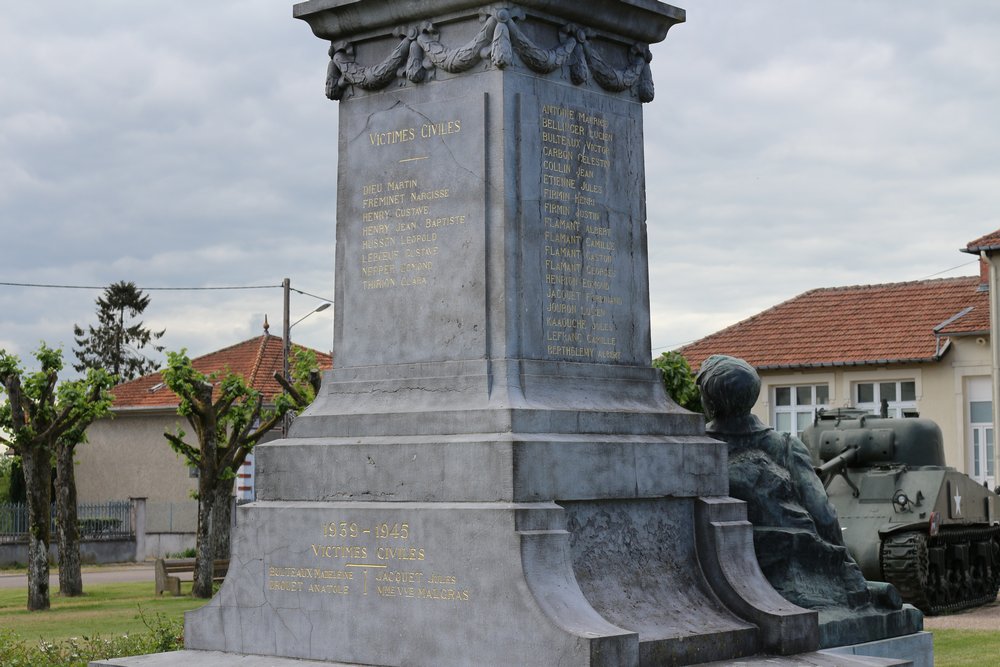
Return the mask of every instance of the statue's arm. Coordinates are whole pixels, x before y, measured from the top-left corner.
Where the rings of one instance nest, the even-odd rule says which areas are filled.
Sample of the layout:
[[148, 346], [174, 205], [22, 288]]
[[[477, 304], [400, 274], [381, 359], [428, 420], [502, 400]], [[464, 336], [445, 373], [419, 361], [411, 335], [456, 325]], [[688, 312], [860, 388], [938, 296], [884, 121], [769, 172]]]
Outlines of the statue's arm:
[[803, 506], [811, 515], [821, 536], [831, 543], [843, 546], [843, 537], [836, 511], [830, 502], [822, 482], [815, 472], [809, 451], [802, 441], [793, 436], [789, 436], [786, 449], [787, 465], [799, 494]]

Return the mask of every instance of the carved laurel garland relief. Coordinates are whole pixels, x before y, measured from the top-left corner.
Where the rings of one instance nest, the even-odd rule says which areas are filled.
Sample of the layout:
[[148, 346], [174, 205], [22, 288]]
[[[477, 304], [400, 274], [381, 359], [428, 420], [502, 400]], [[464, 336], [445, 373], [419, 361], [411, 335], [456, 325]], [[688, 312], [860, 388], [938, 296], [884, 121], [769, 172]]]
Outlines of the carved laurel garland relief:
[[340, 101], [348, 89], [354, 86], [371, 91], [386, 88], [395, 81], [423, 82], [432, 77], [436, 68], [452, 74], [464, 72], [484, 61], [501, 70], [513, 64], [515, 52], [526, 67], [540, 74], [552, 73], [569, 63], [570, 80], [577, 86], [592, 80], [605, 90], [619, 92], [633, 88], [641, 102], [651, 102], [654, 95], [652, 75], [649, 66], [651, 55], [648, 45], [637, 43], [630, 47], [628, 57], [630, 64], [621, 70], [610, 65], [590, 41], [591, 32], [574, 24], [565, 24], [560, 30], [558, 44], [551, 48], [543, 48], [532, 41], [517, 24], [527, 18], [523, 9], [513, 6], [482, 10], [480, 16], [483, 26], [477, 35], [464, 45], [451, 49], [442, 44], [437, 28], [429, 21], [416, 26], [397, 28], [393, 34], [401, 40], [384, 61], [370, 67], [356, 63], [354, 46], [348, 42], [331, 42], [326, 88], [327, 98]]

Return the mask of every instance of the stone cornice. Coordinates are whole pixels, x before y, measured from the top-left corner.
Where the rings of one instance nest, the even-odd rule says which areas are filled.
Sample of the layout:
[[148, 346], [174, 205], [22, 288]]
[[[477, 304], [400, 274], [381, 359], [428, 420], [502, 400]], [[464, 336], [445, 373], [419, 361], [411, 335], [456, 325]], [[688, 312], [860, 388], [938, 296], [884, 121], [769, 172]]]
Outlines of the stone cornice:
[[[391, 29], [399, 25], [437, 18], [445, 14], [491, 8], [491, 3], [478, 0], [310, 0], [294, 5], [293, 16], [308, 22], [317, 37], [333, 41], [355, 37], [360, 33], [385, 28]], [[654, 0], [522, 0], [518, 4], [526, 9], [542, 12], [570, 22], [579, 22], [591, 28], [618, 35], [627, 41], [637, 41], [647, 44], [658, 43], [664, 39], [670, 27], [685, 20], [685, 10]]]
[[[502, 70], [518, 64], [535, 73], [545, 75], [559, 71], [576, 86], [591, 82], [611, 93], [629, 91], [643, 103], [653, 100], [653, 83], [649, 64], [652, 57], [647, 43], [623, 38], [622, 24], [617, 25], [612, 39], [598, 47], [590, 39], [595, 36], [594, 20], [579, 24], [564, 17], [580, 13], [563, 6], [566, 0], [528, 0], [523, 3], [473, 3], [474, 12], [468, 18], [481, 22], [479, 32], [464, 44], [444, 45], [434, 22], [422, 17], [427, 6], [452, 9], [469, 4], [467, 0], [440, 0], [436, 2], [390, 3], [373, 0], [312, 0], [295, 8], [301, 16], [320, 17], [333, 10], [341, 20], [349, 10], [359, 11], [362, 6], [379, 14], [380, 21], [387, 17], [411, 22], [398, 23], [390, 30], [380, 23], [366, 25], [365, 35], [388, 33], [399, 40], [381, 62], [367, 64], [356, 62], [354, 41], [331, 39], [330, 60], [325, 92], [330, 99], [341, 100], [353, 90], [379, 91], [395, 83], [421, 84], [434, 78], [437, 71], [458, 75], [479, 65]], [[562, 17], [545, 16], [543, 20], [560, 22], [557, 41], [545, 44], [536, 43], [522, 27], [530, 18], [525, 5], [558, 4]], [[344, 31], [317, 30], [313, 21], [314, 32], [327, 38], [331, 35], [347, 35]], [[623, 0], [614, 0], [622, 18], [631, 17]], [[631, 0], [636, 3], [674, 9], [651, 0]], [[621, 56], [611, 59], [603, 50], [625, 49]], [[335, 5], [341, 9], [317, 9], [318, 5]], [[625, 64], [616, 67], [610, 63], [617, 61]], [[349, 23], [360, 20], [354, 16]]]

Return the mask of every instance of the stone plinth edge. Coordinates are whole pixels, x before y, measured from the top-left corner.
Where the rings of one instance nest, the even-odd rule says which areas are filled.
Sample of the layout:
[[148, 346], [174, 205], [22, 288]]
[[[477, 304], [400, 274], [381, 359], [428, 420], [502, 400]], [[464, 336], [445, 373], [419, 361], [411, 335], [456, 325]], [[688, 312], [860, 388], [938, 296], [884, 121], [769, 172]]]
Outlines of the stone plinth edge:
[[824, 650], [819, 653], [840, 657], [849, 655], [854, 656], [867, 656], [879, 658], [895, 658], [905, 660], [915, 667], [934, 667], [932, 633], [924, 631], [913, 634], [887, 639], [848, 646], [838, 647]]
[[[519, 65], [541, 75], [568, 70], [574, 86], [592, 81], [612, 95], [631, 89], [642, 103], [654, 99], [649, 44], [663, 40], [671, 26], [683, 20], [684, 11], [652, 0], [595, 0], [586, 4], [564, 0], [526, 0], [520, 3], [484, 3], [465, 0], [426, 0], [419, 2], [374, 2], [334, 0], [315, 0], [295, 6], [295, 16], [308, 22], [316, 36], [331, 41], [326, 91], [328, 98], [338, 101], [352, 96], [351, 90], [379, 91], [397, 82], [401, 85], [425, 83], [437, 77], [437, 71], [458, 75], [483, 66], [497, 70], [514, 69]], [[381, 62], [359, 63], [357, 57], [358, 45], [369, 40], [397, 39], [394, 49], [385, 43]], [[475, 35], [445, 37], [445, 25], [477, 26]], [[595, 46], [600, 41], [615, 43], [627, 53], [611, 56]], [[555, 36], [547, 29], [538, 30], [544, 25], [557, 28]], [[612, 64], [615, 60], [624, 60], [624, 68]]]
[[267, 656], [252, 656], [212, 651], [182, 650], [182, 651], [104, 660], [91, 662], [89, 667], [350, 667], [346, 663], [322, 662]]
[[812, 652], [812, 653], [781, 657], [765, 655], [736, 661], [702, 663], [698, 667], [910, 667], [913, 663], [905, 660], [864, 656], [851, 656], [844, 654], [828, 654], [824, 652]]
[[745, 503], [731, 498], [698, 498], [695, 509], [697, 550], [701, 564], [716, 594], [732, 611], [760, 628], [762, 648], [765, 652], [786, 655], [815, 650], [819, 644], [818, 614], [789, 603], [770, 585], [759, 568], [754, 552], [752, 525], [747, 521]]
[[[702, 436], [581, 436], [496, 434], [492, 437], [453, 436], [447, 437], [368, 438], [356, 437], [292, 439], [263, 444], [257, 450], [257, 499], [272, 501], [354, 501], [381, 500], [395, 502], [546, 502], [553, 499], [568, 500], [709, 496], [725, 494], [727, 478], [717, 472], [724, 469], [725, 446]], [[312, 470], [325, 470], [325, 475], [311, 475]]]
[[[311, 0], [294, 5], [293, 17], [307, 21], [316, 36], [331, 41], [382, 28], [393, 28], [400, 24], [429, 19], [447, 14], [489, 8], [495, 6], [481, 0], [423, 0], [408, 2], [367, 2], [363, 0]], [[685, 10], [654, 0], [593, 0], [583, 3], [572, 0], [521, 0], [518, 5], [527, 9], [544, 12], [646, 43], [656, 43], [664, 40], [671, 26], [685, 21]]]

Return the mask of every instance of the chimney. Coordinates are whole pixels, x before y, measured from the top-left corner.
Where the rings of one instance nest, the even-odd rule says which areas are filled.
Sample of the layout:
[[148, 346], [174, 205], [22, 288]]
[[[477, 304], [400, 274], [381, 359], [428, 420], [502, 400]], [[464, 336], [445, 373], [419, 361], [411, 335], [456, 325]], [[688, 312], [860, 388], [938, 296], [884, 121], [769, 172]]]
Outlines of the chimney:
[[978, 291], [986, 292], [989, 291], [990, 279], [990, 264], [985, 255], [986, 254], [980, 254], [980, 283], [978, 287]]

